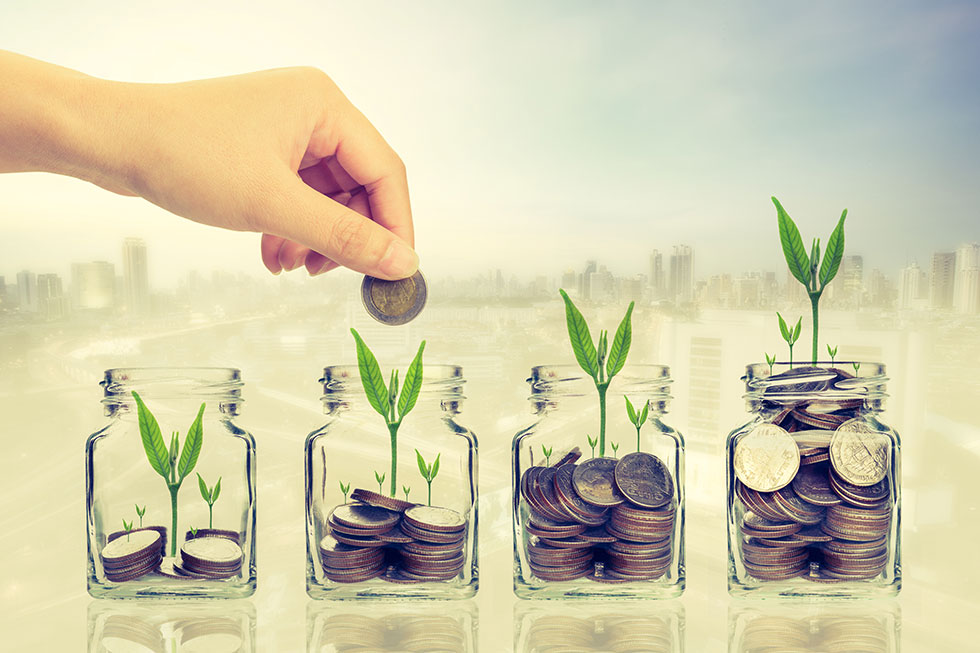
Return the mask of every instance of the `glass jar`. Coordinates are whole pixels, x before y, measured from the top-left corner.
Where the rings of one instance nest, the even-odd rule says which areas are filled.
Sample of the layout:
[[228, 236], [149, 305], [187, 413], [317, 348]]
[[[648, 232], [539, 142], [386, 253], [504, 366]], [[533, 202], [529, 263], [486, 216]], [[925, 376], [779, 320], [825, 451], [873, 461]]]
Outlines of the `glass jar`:
[[[513, 489], [514, 591], [520, 598], [671, 598], [679, 596], [685, 588], [684, 537], [684, 440], [680, 433], [661, 421], [669, 402], [670, 372], [665, 366], [639, 365], [628, 367], [615, 377], [607, 393], [607, 412], [602, 416], [593, 379], [574, 366], [544, 366], [532, 368], [530, 401], [537, 421], [514, 437], [512, 448]], [[635, 407], [637, 421], [647, 413], [638, 433], [621, 396], [626, 395]], [[608, 426], [604, 443], [599, 435], [602, 418]]]
[[[88, 537], [88, 593], [97, 598], [244, 598], [255, 592], [255, 443], [253, 437], [235, 423], [241, 401], [241, 371], [227, 368], [124, 368], [105, 371], [103, 404], [110, 423], [88, 437], [86, 445], [86, 498]], [[134, 393], [140, 397], [146, 411], [139, 410]]]
[[[459, 599], [474, 596], [478, 587], [477, 536], [477, 436], [456, 421], [464, 398], [462, 368], [450, 365], [425, 365], [418, 401], [393, 438], [383, 419], [373, 410], [364, 393], [357, 366], [331, 366], [324, 369], [322, 401], [328, 421], [306, 438], [307, 593], [313, 598], [372, 599]], [[423, 465], [429, 471], [430, 483], [423, 474]]]
[[747, 405], [753, 419], [731, 432], [727, 439], [727, 503], [730, 594], [761, 597], [789, 596], [871, 597], [896, 595], [901, 585], [901, 554], [899, 532], [901, 497], [900, 438], [895, 431], [878, 420], [885, 399], [885, 367], [875, 363], [846, 363], [810, 365], [750, 364], [745, 377]]

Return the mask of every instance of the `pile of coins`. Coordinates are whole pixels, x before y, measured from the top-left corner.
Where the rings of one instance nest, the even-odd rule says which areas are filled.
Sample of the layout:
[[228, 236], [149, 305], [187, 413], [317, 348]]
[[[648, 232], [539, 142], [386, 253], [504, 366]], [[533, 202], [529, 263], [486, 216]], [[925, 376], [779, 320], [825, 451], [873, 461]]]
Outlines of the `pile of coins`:
[[630, 453], [618, 460], [613, 458], [593, 458], [580, 464], [575, 464], [581, 454], [577, 449], [553, 466], [531, 466], [521, 476], [520, 493], [530, 513], [524, 526], [527, 560], [532, 571], [539, 580], [557, 582], [586, 578], [599, 582], [616, 583], [660, 578], [669, 569], [673, 553], [673, 535], [676, 511], [673, 478], [666, 466], [655, 456], [641, 452]]
[[242, 550], [237, 541], [225, 536], [208, 535], [186, 540], [181, 549], [181, 563], [173, 563], [173, 570], [178, 574], [194, 578], [218, 580], [230, 578], [238, 575], [242, 568], [244, 555]]
[[106, 579], [112, 582], [125, 582], [137, 579], [158, 569], [163, 556], [163, 537], [156, 529], [141, 529], [118, 535], [110, 540], [103, 548], [100, 555]]
[[335, 507], [328, 520], [328, 532], [321, 540], [319, 549], [324, 575], [331, 581], [343, 583], [357, 583], [380, 577], [392, 583], [414, 583], [430, 581], [448, 581], [457, 577], [465, 564], [465, 517], [448, 508], [417, 505], [358, 488], [351, 496], [358, 501]]
[[766, 398], [770, 403], [770, 421], [757, 426], [736, 441], [733, 459], [736, 495], [743, 509], [737, 525], [741, 532], [739, 549], [745, 570], [759, 581], [776, 581], [799, 577], [818, 582], [873, 579], [883, 571], [889, 556], [888, 538], [891, 527], [892, 505], [888, 474], [888, 438], [876, 432], [860, 417], [863, 401], [852, 399], [826, 399], [779, 401], [779, 393], [818, 393], [851, 376], [841, 371], [799, 367], [790, 378], [796, 382], [767, 388]]

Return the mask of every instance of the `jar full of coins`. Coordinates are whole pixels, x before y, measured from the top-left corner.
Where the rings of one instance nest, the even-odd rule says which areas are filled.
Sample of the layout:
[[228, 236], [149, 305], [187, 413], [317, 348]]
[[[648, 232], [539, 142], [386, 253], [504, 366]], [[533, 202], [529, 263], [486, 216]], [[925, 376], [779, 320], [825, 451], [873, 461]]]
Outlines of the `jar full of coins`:
[[456, 599], [474, 596], [478, 585], [477, 538], [477, 441], [475, 435], [458, 421], [463, 398], [463, 369], [452, 365], [421, 365], [422, 347], [403, 377], [381, 375], [379, 364], [358, 338], [360, 366], [327, 366], [321, 381], [327, 423], [307, 436], [305, 448], [306, 478], [307, 590], [312, 599]]
[[747, 405], [753, 419], [727, 436], [729, 591], [735, 595], [795, 597], [799, 596], [868, 597], [895, 595], [901, 587], [900, 506], [900, 440], [897, 433], [879, 420], [885, 396], [885, 367], [879, 364], [857, 362], [815, 365], [767, 364], [750, 365], [745, 376]]
[[237, 424], [242, 384], [240, 370], [221, 368], [124, 368], [105, 371], [103, 404], [110, 423], [88, 437], [86, 445], [86, 497], [88, 556], [88, 592], [96, 598], [241, 598], [253, 595], [256, 585], [255, 554], [255, 443], [253, 437]]
[[626, 368], [613, 379], [606, 395], [607, 405], [600, 400], [592, 379], [573, 366], [543, 366], [533, 368], [529, 380], [535, 422], [515, 436], [512, 447], [514, 560], [514, 590], [520, 598], [671, 598], [681, 595], [685, 586], [684, 543], [684, 441], [682, 435], [662, 421], [669, 402], [670, 372], [666, 366], [638, 365]]

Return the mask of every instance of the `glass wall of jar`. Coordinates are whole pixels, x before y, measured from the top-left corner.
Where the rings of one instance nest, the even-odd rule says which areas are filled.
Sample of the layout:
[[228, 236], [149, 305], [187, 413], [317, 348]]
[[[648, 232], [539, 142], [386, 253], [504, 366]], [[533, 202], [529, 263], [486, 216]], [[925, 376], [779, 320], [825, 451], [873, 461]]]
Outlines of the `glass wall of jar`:
[[456, 421], [464, 398], [462, 368], [450, 365], [425, 365], [418, 402], [393, 436], [364, 394], [357, 366], [328, 366], [321, 381], [327, 423], [306, 437], [307, 592], [312, 598], [373, 599], [455, 599], [473, 597], [478, 587], [477, 532], [477, 441], [474, 434]]
[[[521, 598], [671, 598], [681, 595], [685, 586], [684, 539], [684, 443], [682, 435], [662, 421], [669, 404], [670, 373], [668, 367], [649, 365], [626, 366], [609, 387], [605, 412], [601, 408], [593, 380], [571, 365], [533, 367], [529, 380], [534, 423], [514, 436], [512, 451], [513, 489], [514, 591]], [[633, 405], [630, 412], [624, 394]], [[606, 424], [604, 439], [600, 423]]]
[[235, 368], [125, 368], [107, 370], [103, 382], [105, 411], [110, 423], [89, 437], [86, 444], [86, 484], [88, 539], [88, 592], [96, 598], [243, 598], [255, 591], [255, 443], [252, 436], [235, 423], [241, 401], [241, 373]]
[[832, 364], [757, 364], [747, 367], [745, 396], [752, 419], [727, 436], [727, 498], [729, 569], [729, 590], [733, 595], [862, 597], [895, 595], [901, 587], [900, 506], [900, 440], [897, 433], [878, 419], [884, 403], [886, 378], [883, 364], [839, 362]]

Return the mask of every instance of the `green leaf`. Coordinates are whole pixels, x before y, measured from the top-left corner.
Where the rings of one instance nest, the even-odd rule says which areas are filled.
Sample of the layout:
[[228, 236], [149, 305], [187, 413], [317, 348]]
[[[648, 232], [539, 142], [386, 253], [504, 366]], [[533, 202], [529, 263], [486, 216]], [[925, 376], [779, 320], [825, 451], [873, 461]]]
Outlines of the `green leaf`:
[[573, 303], [564, 290], [559, 290], [565, 304], [567, 328], [571, 345], [578, 364], [584, 371], [596, 380], [598, 375], [597, 350], [584, 317]]
[[398, 395], [398, 370], [393, 370], [390, 379], [388, 387], [389, 391], [387, 404], [391, 421], [395, 421], [396, 417], [394, 413], [395, 408]]
[[624, 395], [628, 416], [630, 420], [634, 425], [637, 424], [637, 414], [633, 405], [629, 399], [628, 396]]
[[202, 497], [205, 501], [210, 503], [210, 492], [202, 476], [198, 472], [197, 476], [199, 483], [199, 490]]
[[591, 447], [595, 447], [598, 442], [598, 438], [593, 439], [591, 436], [587, 435], [587, 440], [590, 446]]
[[422, 477], [428, 479], [429, 469], [420, 453], [418, 449], [416, 449], [417, 458], [417, 462], [420, 473]]
[[776, 360], [776, 359], [775, 355], [771, 356], [767, 353], [765, 353], [765, 357], [767, 362], [770, 366], [774, 364]]
[[180, 449], [179, 438], [179, 432], [175, 430], [172, 434], [172, 438], [170, 444], [168, 456], [170, 463], [172, 472], [176, 472], [177, 461]]
[[220, 494], [221, 490], [221, 481], [222, 477], [218, 476], [220, 477], [212, 490], [211, 497], [211, 502], [212, 504], [216, 502]]
[[819, 273], [820, 289], [822, 290], [836, 275], [839, 269], [843, 256], [845, 240], [844, 235], [844, 224], [847, 214], [847, 209], [844, 210], [838, 223], [827, 242], [827, 247], [823, 262]]
[[404, 383], [398, 403], [398, 409], [399, 419], [403, 419], [415, 406], [422, 387], [423, 377], [423, 371], [422, 356], [427, 342], [423, 340], [420, 344], [419, 348], [405, 375]]
[[637, 423], [637, 427], [642, 426], [646, 421], [648, 417], [649, 411], [649, 401], [645, 402], [642, 412], [640, 414], [639, 419]]
[[609, 380], [620, 371], [625, 364], [631, 345], [632, 334], [631, 321], [631, 315], [634, 308], [635, 302], [631, 302], [623, 319], [617, 329], [610, 351], [606, 369]]
[[788, 343], [789, 343], [792, 337], [790, 332], [785, 321], [779, 312], [777, 312], [777, 315], [779, 323], [779, 327], [782, 338]]
[[161, 431], [156, 419], [136, 392], [132, 392], [137, 404], [140, 435], [147, 458], [152, 468], [165, 479], [169, 481], [170, 471], [170, 460], [167, 449], [162, 437]]
[[800, 335], [801, 331], [802, 320], [802, 316], [801, 316], [795, 326], [792, 337], [792, 343], [795, 343], [798, 339]]
[[190, 530], [193, 537], [196, 537], [198, 529], [194, 527], [190, 527], [189, 530]]
[[832, 349], [828, 343], [827, 348], [828, 353], [831, 357], [835, 357], [837, 353], [838, 349], [838, 347], [833, 347]]
[[127, 522], [124, 519], [123, 522], [124, 530], [127, 532], [131, 531], [133, 527], [133, 521]]
[[141, 509], [138, 505], [134, 504], [136, 509], [137, 515], [142, 518], [145, 514], [146, 510], [146, 506], [145, 506]]
[[376, 358], [355, 329], [350, 329], [356, 342], [359, 372], [364, 390], [370, 405], [387, 420], [388, 416], [388, 391], [383, 378], [381, 370]]
[[196, 465], [199, 457], [203, 442], [203, 428], [202, 423], [203, 415], [206, 405], [202, 403], [195, 419], [188, 431], [185, 439], [178, 469], [179, 479], [182, 481], [185, 477], [191, 473]]
[[376, 480], [379, 484], [383, 482], [386, 476], [386, 473], [383, 473], [379, 474], [376, 470], [374, 473]]
[[608, 347], [608, 335], [606, 330], [600, 330], [600, 334], [597, 349], [597, 367], [601, 368], [607, 357]]
[[435, 479], [437, 475], [439, 470], [440, 464], [441, 453], [436, 455], [437, 456], [431, 468], [429, 480], [431, 481]]
[[810, 274], [810, 262], [807, 256], [799, 230], [793, 221], [776, 198], [771, 198], [777, 209], [777, 216], [780, 239], [785, 259], [791, 273], [800, 283], [809, 288]]
[[343, 494], [347, 494], [349, 491], [350, 485], [349, 481], [346, 487], [342, 481], [338, 481], [340, 486], [340, 488]]

